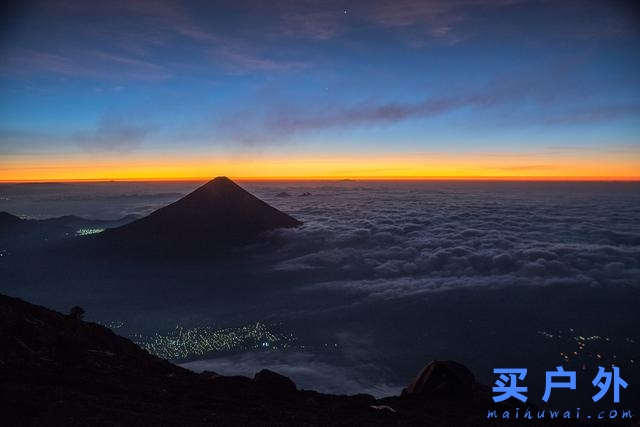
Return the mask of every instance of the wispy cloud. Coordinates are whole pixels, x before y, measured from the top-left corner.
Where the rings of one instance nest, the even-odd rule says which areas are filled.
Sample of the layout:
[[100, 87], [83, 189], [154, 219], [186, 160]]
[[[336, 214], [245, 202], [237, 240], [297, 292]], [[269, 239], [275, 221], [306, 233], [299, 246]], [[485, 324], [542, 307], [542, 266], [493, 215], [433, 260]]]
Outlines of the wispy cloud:
[[75, 132], [73, 138], [80, 146], [92, 151], [106, 151], [127, 152], [139, 147], [147, 136], [152, 132], [153, 128], [149, 125], [133, 122], [122, 117], [106, 115], [100, 119], [93, 130]]
[[[309, 62], [319, 58], [308, 53], [309, 46], [293, 46], [308, 41], [329, 42], [345, 35], [354, 35], [353, 44], [361, 32], [393, 32], [412, 46], [422, 46], [432, 41], [451, 44], [482, 33], [513, 36], [514, 26], [502, 21], [494, 22], [497, 14], [528, 6], [534, 13], [542, 13], [537, 20], [551, 21], [536, 27], [541, 35], [584, 38], [620, 36], [629, 33], [636, 23], [624, 7], [590, 3], [590, 17], [594, 15], [593, 9], [602, 10], [593, 24], [581, 15], [583, 8], [580, 4], [553, 5], [535, 0], [407, 0], [387, 1], [381, 0], [344, 2], [336, 0], [322, 2], [279, 0], [264, 2], [257, 0], [239, 0], [231, 5], [179, 3], [162, 0], [91, 2], [72, 0], [43, 3], [27, 9], [29, 20], [37, 24], [26, 27], [13, 26], [6, 38], [5, 44], [18, 34], [29, 33], [33, 28], [47, 27], [47, 34], [34, 34], [30, 43], [12, 44], [26, 50], [22, 52], [4, 52], [0, 63], [18, 76], [24, 67], [67, 76], [86, 76], [100, 78], [165, 79], [180, 71], [180, 64], [205, 68], [218, 67], [231, 73], [289, 71], [309, 68]], [[92, 62], [87, 52], [87, 44], [99, 45], [104, 56]], [[107, 73], [103, 71], [105, 63], [114, 65]], [[170, 58], [178, 50], [180, 58]]]
[[282, 35], [296, 37], [310, 38], [317, 40], [328, 40], [342, 33], [346, 30], [347, 10], [342, 10], [337, 6], [330, 9], [307, 11], [292, 11], [284, 12], [280, 17], [282, 24], [281, 30]]
[[65, 55], [49, 53], [35, 50], [18, 48], [8, 51], [0, 64], [0, 69], [5, 76], [18, 72], [22, 75], [29, 75], [42, 72], [56, 74], [68, 77], [78, 77], [93, 78], [103, 80], [111, 80], [128, 79], [148, 81], [164, 80], [170, 77], [171, 73], [163, 66], [146, 61], [120, 55], [105, 52], [89, 50], [77, 50], [65, 53]]
[[544, 122], [548, 124], [571, 124], [594, 123], [625, 118], [635, 118], [640, 120], [640, 104], [617, 104], [615, 105], [605, 105], [588, 108], [582, 108], [548, 117]]
[[[560, 126], [578, 124], [591, 124], [627, 118], [640, 117], [640, 104], [606, 104], [590, 106], [598, 93], [596, 88], [585, 91], [581, 82], [571, 82], [572, 68], [554, 64], [542, 67], [544, 72], [527, 73], [500, 77], [482, 86], [457, 90], [453, 92], [427, 97], [420, 101], [381, 101], [369, 99], [347, 105], [334, 103], [294, 105], [269, 103], [266, 111], [258, 113], [254, 110], [236, 111], [222, 117], [216, 122], [216, 129], [231, 138], [249, 143], [274, 140], [282, 140], [303, 133], [326, 129], [349, 129], [368, 126], [389, 126], [408, 120], [426, 120], [458, 111], [472, 109], [483, 115], [492, 111], [503, 111], [498, 115], [491, 116], [496, 125], [507, 127], [517, 125], [540, 126]], [[535, 115], [529, 110], [535, 105]], [[464, 126], [473, 126], [472, 122]]]
[[37, 69], [69, 76], [76, 76], [81, 72], [71, 59], [63, 56], [50, 53], [40, 52], [28, 49], [15, 49], [5, 53], [3, 60], [0, 64], [4, 73], [9, 72], [9, 68], [21, 68], [23, 71], [33, 69]]
[[[180, 71], [182, 66], [205, 68], [214, 66], [233, 73], [256, 71], [280, 71], [301, 69], [307, 66], [302, 60], [285, 58], [280, 55], [267, 55], [262, 52], [265, 43], [260, 37], [260, 30], [243, 33], [238, 29], [219, 29], [217, 24], [199, 18], [198, 10], [185, 5], [160, 0], [135, 2], [117, 1], [100, 4], [72, 1], [44, 5], [36, 14], [33, 10], [29, 19], [45, 21], [51, 30], [46, 43], [14, 43], [4, 53], [0, 61], [3, 74], [24, 75], [25, 69], [28, 73], [42, 72], [67, 76], [107, 79], [159, 80], [168, 78]], [[190, 56], [180, 60], [170, 59], [178, 48]], [[89, 42], [93, 47], [87, 47], [88, 43], [77, 43], [77, 39]], [[211, 9], [204, 9], [211, 14]]]

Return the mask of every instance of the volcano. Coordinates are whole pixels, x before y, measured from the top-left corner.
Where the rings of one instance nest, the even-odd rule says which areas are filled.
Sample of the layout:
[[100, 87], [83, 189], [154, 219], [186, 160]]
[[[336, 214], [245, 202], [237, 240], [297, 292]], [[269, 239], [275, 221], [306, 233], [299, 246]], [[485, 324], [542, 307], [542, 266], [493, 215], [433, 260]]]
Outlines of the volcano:
[[117, 239], [127, 244], [143, 243], [154, 245], [159, 244], [198, 247], [210, 247], [233, 243], [247, 242], [255, 239], [262, 232], [279, 228], [287, 228], [299, 226], [301, 222], [271, 206], [248, 192], [227, 177], [217, 177], [176, 202], [159, 209], [147, 216], [123, 226], [107, 230], [102, 234], [109, 240]]

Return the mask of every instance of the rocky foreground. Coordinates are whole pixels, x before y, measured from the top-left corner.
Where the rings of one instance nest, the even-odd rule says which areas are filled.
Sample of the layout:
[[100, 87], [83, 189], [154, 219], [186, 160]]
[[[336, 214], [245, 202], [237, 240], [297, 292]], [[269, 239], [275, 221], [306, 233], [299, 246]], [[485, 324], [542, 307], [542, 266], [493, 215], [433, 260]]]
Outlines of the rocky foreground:
[[[476, 383], [470, 371], [456, 362], [433, 362], [425, 368], [400, 396], [376, 399], [368, 395], [339, 396], [298, 389], [290, 379], [267, 370], [257, 373], [254, 378], [221, 376], [211, 372], [197, 374], [151, 355], [128, 340], [99, 325], [83, 321], [79, 312], [66, 315], [0, 294], [0, 401], [2, 425], [315, 425], [445, 425], [449, 426], [486, 425], [487, 408], [493, 407], [487, 388]], [[500, 419], [492, 425], [503, 425]], [[526, 425], [540, 425], [530, 421]]]

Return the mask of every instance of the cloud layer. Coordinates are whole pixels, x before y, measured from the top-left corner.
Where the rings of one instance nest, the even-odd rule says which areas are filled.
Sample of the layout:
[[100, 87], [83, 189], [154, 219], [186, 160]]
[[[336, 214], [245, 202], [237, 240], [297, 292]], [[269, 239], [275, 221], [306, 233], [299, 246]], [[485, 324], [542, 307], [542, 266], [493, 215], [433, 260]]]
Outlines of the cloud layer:
[[198, 372], [209, 370], [224, 375], [242, 375], [253, 377], [260, 369], [269, 369], [289, 377], [295, 382], [299, 389], [313, 390], [325, 393], [350, 394], [365, 393], [380, 397], [396, 395], [401, 391], [403, 385], [395, 383], [376, 382], [384, 373], [384, 369], [371, 363], [356, 366], [328, 361], [327, 358], [309, 353], [292, 352], [286, 353], [256, 352], [258, 353], [244, 353], [236, 356], [196, 361], [183, 364], [181, 366]]
[[[353, 293], [368, 299], [390, 299], [416, 296], [440, 290], [471, 286], [502, 287], [527, 285], [548, 286], [575, 284], [589, 287], [614, 286], [637, 286], [640, 273], [640, 229], [634, 218], [638, 213], [637, 184], [593, 183], [555, 183], [551, 184], [511, 183], [406, 183], [366, 184], [346, 183], [339, 186], [306, 188], [313, 197], [277, 199], [271, 201], [306, 222], [302, 229], [284, 230], [276, 234], [283, 244], [275, 256], [274, 270], [286, 276], [313, 278], [306, 286], [309, 290], [323, 288]], [[302, 189], [290, 188], [287, 192], [294, 194]]]

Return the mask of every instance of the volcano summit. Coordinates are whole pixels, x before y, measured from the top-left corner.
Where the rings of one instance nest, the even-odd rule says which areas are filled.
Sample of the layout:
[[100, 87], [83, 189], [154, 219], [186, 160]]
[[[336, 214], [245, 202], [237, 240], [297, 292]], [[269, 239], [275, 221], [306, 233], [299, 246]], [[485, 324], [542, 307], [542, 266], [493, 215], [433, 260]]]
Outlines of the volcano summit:
[[299, 226], [301, 222], [271, 206], [251, 194], [226, 177], [217, 177], [179, 200], [155, 211], [149, 215], [126, 225], [105, 231], [104, 236], [110, 240], [116, 239], [133, 244], [139, 243], [199, 247], [207, 247], [252, 241], [262, 232], [279, 228], [287, 228]]

